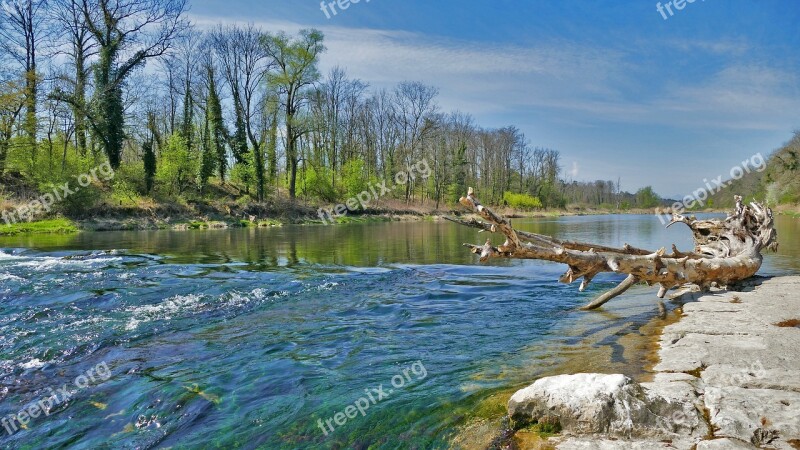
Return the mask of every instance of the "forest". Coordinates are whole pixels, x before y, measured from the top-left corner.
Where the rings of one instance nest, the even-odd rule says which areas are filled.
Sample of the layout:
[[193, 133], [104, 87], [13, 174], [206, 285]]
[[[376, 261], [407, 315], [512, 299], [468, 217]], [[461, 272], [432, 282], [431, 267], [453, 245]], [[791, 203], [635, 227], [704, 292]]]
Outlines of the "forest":
[[78, 218], [100, 215], [180, 210], [189, 215], [271, 215], [339, 202], [423, 159], [431, 165], [431, 177], [412, 180], [381, 204], [426, 207], [430, 211], [450, 208], [473, 185], [486, 203], [526, 210], [572, 207], [617, 210], [649, 208], [666, 203], [648, 186], [633, 193], [621, 192], [621, 180], [571, 181], [562, 170], [559, 150], [534, 146], [516, 125], [485, 129], [467, 112], [445, 111], [437, 104], [438, 88], [418, 81], [402, 81], [391, 89], [376, 89], [337, 66], [322, 74], [320, 60], [326, 51], [324, 33], [310, 28], [294, 34], [247, 25], [220, 25], [200, 29], [188, 21], [186, 0], [21, 0], [4, 4], [0, 27], [0, 208], [11, 209], [106, 162], [114, 171], [114, 178], [96, 181], [55, 205], [55, 213]]

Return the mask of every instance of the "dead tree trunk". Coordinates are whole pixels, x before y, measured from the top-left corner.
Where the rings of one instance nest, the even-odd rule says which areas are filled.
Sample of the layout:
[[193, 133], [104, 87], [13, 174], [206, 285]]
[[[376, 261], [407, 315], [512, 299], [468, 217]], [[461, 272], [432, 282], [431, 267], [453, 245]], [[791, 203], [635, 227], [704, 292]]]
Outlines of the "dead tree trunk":
[[569, 284], [583, 277], [579, 290], [583, 291], [598, 273], [607, 272], [627, 274], [627, 278], [616, 287], [597, 298], [581, 309], [595, 309], [639, 282], [661, 285], [657, 296], [662, 299], [670, 289], [697, 287], [705, 290], [712, 285], [725, 286], [751, 277], [758, 271], [762, 263], [761, 249], [777, 249], [777, 238], [772, 211], [764, 205], [754, 202], [744, 206], [741, 196], [735, 196], [736, 210], [724, 220], [716, 219], [702, 220], [675, 214], [667, 227], [679, 222], [687, 225], [694, 234], [695, 249], [691, 252], [680, 252], [674, 244], [670, 255], [662, 248], [655, 252], [632, 247], [627, 244], [620, 249], [585, 243], [564, 241], [549, 236], [515, 230], [509, 221], [479, 203], [471, 187], [467, 196], [460, 199], [461, 204], [472, 209], [487, 222], [449, 218], [448, 220], [485, 231], [502, 233], [506, 239], [502, 245], [494, 247], [488, 239], [484, 245], [465, 244], [484, 261], [490, 258], [538, 259], [567, 264], [569, 269], [558, 281]]

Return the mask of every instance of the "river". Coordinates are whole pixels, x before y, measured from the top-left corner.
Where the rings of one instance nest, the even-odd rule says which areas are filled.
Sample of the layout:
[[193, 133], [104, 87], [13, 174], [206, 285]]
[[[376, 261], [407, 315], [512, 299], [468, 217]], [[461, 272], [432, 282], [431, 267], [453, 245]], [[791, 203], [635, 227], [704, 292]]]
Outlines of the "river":
[[[580, 312], [575, 309], [622, 279], [615, 275], [599, 275], [586, 292], [556, 282], [566, 267], [539, 261], [494, 261], [483, 265], [460, 244], [484, 242], [487, 235], [444, 221], [189, 231], [106, 232], [0, 238], [0, 417], [7, 418], [65, 388], [70, 397], [22, 426], [0, 428], [0, 448], [447, 448], [460, 435], [484, 421], [499, 422], [509, 393], [570, 363], [582, 370], [619, 371], [641, 377], [644, 355], [627, 352], [621, 341], [660, 314], [654, 289], [639, 285], [598, 312]], [[681, 251], [691, 249], [690, 231], [677, 225], [667, 230], [654, 216], [610, 215], [514, 220], [517, 228], [574, 240], [657, 249], [675, 243]], [[778, 216], [779, 253], [766, 255], [761, 275], [800, 273], [800, 220]]]

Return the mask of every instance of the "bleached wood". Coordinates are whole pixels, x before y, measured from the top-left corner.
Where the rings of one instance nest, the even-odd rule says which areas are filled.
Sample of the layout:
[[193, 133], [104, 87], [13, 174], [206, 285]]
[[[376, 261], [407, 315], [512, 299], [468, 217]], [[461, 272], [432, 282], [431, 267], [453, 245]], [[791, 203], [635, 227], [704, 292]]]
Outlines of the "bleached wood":
[[537, 259], [567, 264], [569, 269], [558, 281], [569, 283], [582, 279], [580, 288], [582, 292], [599, 272], [613, 272], [629, 275], [620, 285], [588, 304], [584, 309], [596, 307], [619, 295], [638, 282], [660, 285], [658, 296], [662, 299], [670, 289], [694, 286], [704, 289], [713, 284], [724, 286], [749, 278], [758, 271], [762, 263], [761, 250], [768, 249], [777, 250], [777, 236], [771, 209], [755, 202], [745, 206], [740, 196], [736, 196], [736, 210], [724, 220], [714, 219], [700, 220], [675, 213], [669, 225], [684, 223], [693, 233], [695, 247], [693, 252], [681, 252], [673, 245], [671, 255], [663, 248], [653, 252], [624, 245], [622, 249], [579, 242], [564, 241], [549, 236], [515, 230], [509, 221], [481, 204], [470, 187], [467, 197], [460, 198], [460, 203], [476, 212], [484, 221], [447, 218], [451, 221], [493, 233], [503, 233], [505, 242], [495, 248], [489, 239], [482, 245], [465, 244], [484, 261], [494, 258]]

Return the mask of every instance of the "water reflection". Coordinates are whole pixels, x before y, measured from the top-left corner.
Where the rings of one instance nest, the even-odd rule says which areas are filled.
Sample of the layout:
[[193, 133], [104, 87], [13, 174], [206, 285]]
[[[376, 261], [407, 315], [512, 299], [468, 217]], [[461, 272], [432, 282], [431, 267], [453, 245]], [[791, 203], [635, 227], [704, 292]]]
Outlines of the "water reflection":
[[[14, 247], [44, 250], [94, 250], [125, 249], [133, 253], [168, 255], [177, 263], [219, 263], [242, 262], [267, 269], [305, 264], [334, 265], [356, 267], [372, 267], [393, 264], [476, 264], [476, 258], [460, 245], [465, 242], [480, 243], [487, 238], [487, 234], [445, 221], [423, 221], [323, 226], [288, 226], [275, 228], [177, 231], [136, 231], [84, 233], [69, 235], [41, 235], [0, 238], [0, 247]], [[646, 249], [670, 248], [674, 242], [682, 251], [691, 249], [691, 235], [685, 227], [677, 226], [668, 229], [652, 215], [600, 215], [552, 218], [518, 219], [512, 222], [518, 229], [569, 239], [614, 246], [628, 244]], [[779, 253], [767, 254], [762, 273], [777, 274], [800, 270], [800, 220], [780, 215], [776, 220], [779, 236]], [[505, 265], [522, 263], [494, 260], [491, 265]], [[500, 244], [501, 237], [495, 234], [493, 241]]]

